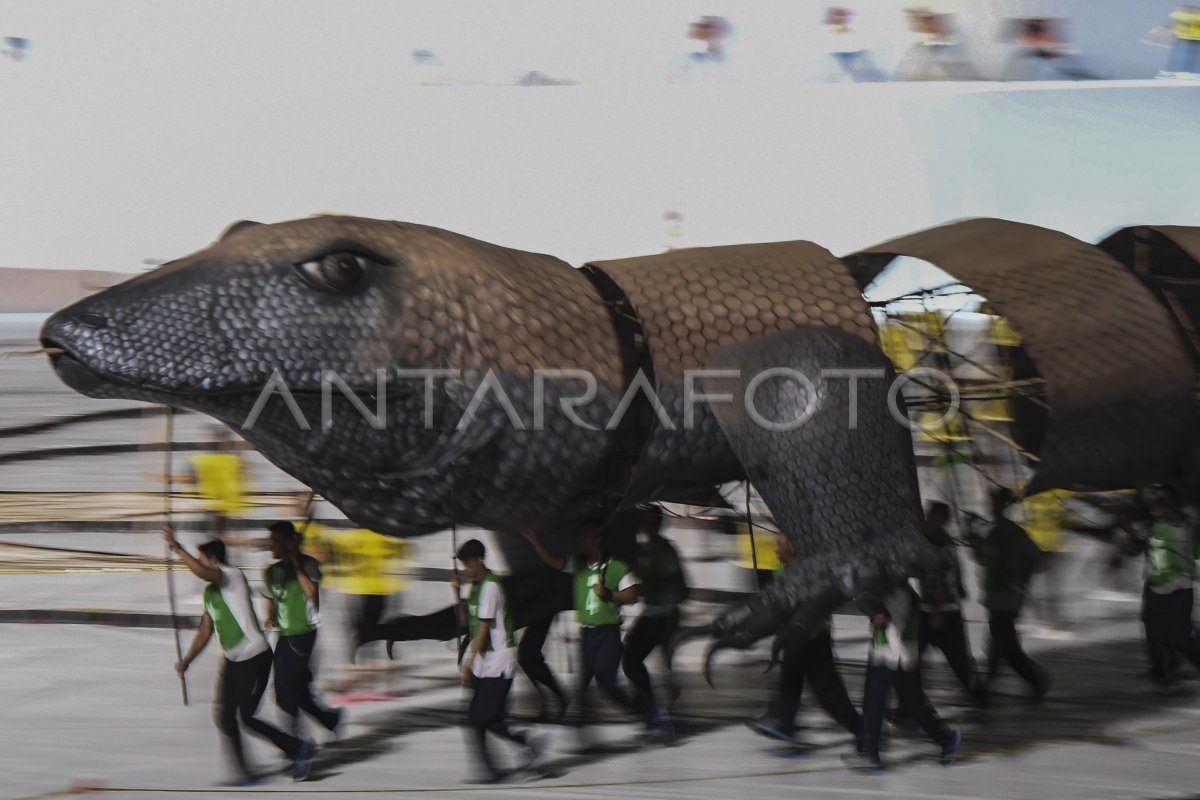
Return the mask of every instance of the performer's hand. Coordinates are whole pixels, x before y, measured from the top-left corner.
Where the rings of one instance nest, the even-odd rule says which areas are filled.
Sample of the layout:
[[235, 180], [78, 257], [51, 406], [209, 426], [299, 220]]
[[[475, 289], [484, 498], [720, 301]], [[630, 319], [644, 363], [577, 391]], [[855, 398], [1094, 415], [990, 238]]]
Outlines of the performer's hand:
[[520, 534], [526, 539], [532, 543], [538, 542], [539, 538], [534, 530], [528, 527], [523, 526], [518, 529]]
[[602, 600], [607, 601], [611, 599], [612, 592], [598, 580], [594, 585], [593, 589], [596, 596]]
[[461, 579], [457, 570], [452, 570], [452, 573], [450, 581], [450, 585], [455, 595], [458, 596], [461, 588]]
[[459, 672], [458, 678], [461, 685], [468, 688], [472, 683], [474, 677], [473, 674], [468, 666], [464, 665]]
[[168, 523], [163, 528], [162, 538], [169, 548], [173, 549], [177, 544], [174, 528], [172, 524]]
[[271, 629], [275, 628], [277, 624], [273, 617], [268, 617], [262, 621], [263, 628]]
[[175, 670], [178, 676], [182, 678], [186, 672], [190, 664], [185, 660], [181, 660], [176, 662], [175, 666]]

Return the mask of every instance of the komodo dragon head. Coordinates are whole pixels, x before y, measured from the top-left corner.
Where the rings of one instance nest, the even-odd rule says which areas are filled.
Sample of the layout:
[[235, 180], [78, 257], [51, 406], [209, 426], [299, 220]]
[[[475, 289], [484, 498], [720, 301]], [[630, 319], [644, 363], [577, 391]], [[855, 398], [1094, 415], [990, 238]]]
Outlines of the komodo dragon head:
[[[209, 247], [83, 300], [50, 316], [41, 333], [43, 345], [64, 351], [52, 356], [55, 371], [68, 386], [90, 397], [143, 400], [206, 413], [236, 429], [271, 461], [328, 497], [357, 521], [385, 532], [422, 533], [448, 524], [447, 504], [486, 506], [489, 501], [464, 483], [455, 501], [448, 474], [452, 463], [492, 472], [487, 483], [518, 492], [515, 474], [531, 465], [487, 463], [479, 454], [507, 434], [484, 407], [470, 425], [459, 425], [474, 387], [471, 376], [491, 369], [509, 381], [523, 380], [534, 367], [583, 368], [610, 382], [619, 381], [619, 361], [606, 339], [611, 326], [606, 309], [586, 279], [557, 259], [508, 249], [425, 226], [349, 217], [316, 217], [276, 224], [236, 223]], [[426, 380], [404, 371], [452, 368], [463, 375]]]

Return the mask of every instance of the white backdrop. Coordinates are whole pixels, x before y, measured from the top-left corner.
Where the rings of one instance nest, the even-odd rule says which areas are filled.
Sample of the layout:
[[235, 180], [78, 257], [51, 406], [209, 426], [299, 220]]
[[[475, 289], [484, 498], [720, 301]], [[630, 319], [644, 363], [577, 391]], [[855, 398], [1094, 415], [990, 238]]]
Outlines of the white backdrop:
[[[1, 32], [33, 40], [29, 61], [0, 65], [0, 266], [139, 269], [144, 259], [170, 259], [204, 245], [235, 218], [273, 221], [331, 211], [429, 223], [520, 248], [552, 253], [573, 262], [659, 251], [667, 242], [663, 211], [684, 213], [682, 244], [694, 245], [807, 237], [839, 253], [962, 215], [997, 215], [1048, 225], [1092, 240], [1114, 226], [1149, 221], [1200, 225], [1200, 175], [1197, 171], [1200, 89], [1164, 86], [971, 84], [813, 85], [803, 70], [821, 57], [811, 39], [821, 3], [662, 3], [149, 3], [124, 0], [95, 4], [7, 1]], [[663, 80], [672, 60], [690, 46], [682, 34], [690, 18], [724, 12], [738, 25], [730, 50], [736, 83], [719, 86], [669, 86]], [[578, 79], [583, 85], [545, 88], [414, 86], [413, 48], [432, 49], [461, 76], [504, 83], [528, 68]]]

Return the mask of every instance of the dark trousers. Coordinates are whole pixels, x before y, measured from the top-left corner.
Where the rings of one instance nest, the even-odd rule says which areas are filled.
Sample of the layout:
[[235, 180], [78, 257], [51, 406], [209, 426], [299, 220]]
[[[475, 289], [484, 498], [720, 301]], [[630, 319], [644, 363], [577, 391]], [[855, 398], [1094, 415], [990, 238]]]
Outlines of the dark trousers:
[[512, 678], [474, 678], [474, 690], [470, 704], [468, 714], [473, 741], [485, 773], [491, 777], [500, 772], [488, 751], [486, 734], [490, 733], [522, 745], [528, 744], [524, 733], [511, 731], [507, 725], [507, 702], [512, 683]]
[[1177, 661], [1176, 654], [1184, 656], [1200, 669], [1200, 642], [1195, 637], [1192, 620], [1194, 593], [1193, 589], [1180, 589], [1168, 594], [1154, 593], [1147, 585], [1144, 589], [1142, 615], [1153, 678], [1162, 681], [1168, 681]]
[[[388, 620], [362, 629], [360, 639], [364, 642], [379, 640], [397, 641], [428, 640], [448, 641], [467, 631], [458, 626], [456, 609], [452, 606], [427, 615], [409, 615], [394, 617]], [[542, 651], [555, 617], [554, 613], [542, 613], [527, 623], [518, 644], [518, 662], [521, 668], [536, 686], [544, 686], [565, 702], [565, 692], [546, 662]]]
[[620, 625], [603, 625], [594, 627], [583, 627], [581, 635], [581, 661], [577, 687], [580, 724], [586, 724], [590, 719], [587, 697], [587, 690], [593, 678], [611, 701], [622, 708], [637, 712], [632, 700], [618, 683], [618, 669], [621, 663], [622, 649]]
[[518, 664], [536, 687], [545, 686], [554, 694], [563, 706], [566, 702], [566, 696], [560, 684], [546, 662], [543, 653], [543, 647], [555, 618], [553, 614], [541, 619], [531, 622], [524, 630], [517, 647]]
[[[404, 641], [424, 640], [447, 641], [454, 639], [458, 633], [465, 633], [466, 629], [459, 626], [455, 608], [451, 606], [427, 615], [407, 615], [395, 617], [360, 629], [360, 638], [363, 643], [377, 640]], [[361, 620], [365, 626], [365, 620]]]
[[280, 637], [274, 655], [275, 676], [274, 683], [276, 701], [281, 710], [293, 718], [293, 733], [296, 733], [298, 711], [303, 711], [328, 730], [334, 730], [340, 715], [332, 710], [318, 705], [311, 691], [312, 675], [310, 661], [314, 651], [317, 632], [314, 630], [304, 634]]
[[919, 671], [895, 669], [880, 665], [870, 665], [867, 670], [862, 713], [863, 723], [863, 749], [866, 754], [877, 757], [879, 753], [882, 727], [890, 690], [894, 685], [901, 707], [910, 709], [911, 717], [932, 740], [944, 748], [953, 738], [953, 732], [940, 717], [923, 691]]
[[349, 659], [350, 663], [354, 663], [360, 641], [364, 641], [364, 636], [371, 635], [380, 630], [380, 625], [387, 602], [387, 595], [358, 595], [353, 602], [350, 618], [351, 629]]
[[218, 727], [225, 737], [237, 768], [244, 777], [252, 775], [242, 745], [239, 722], [252, 732], [269, 741], [290, 758], [295, 758], [301, 748], [300, 740], [255, 717], [269, 680], [272, 664], [272, 652], [268, 650], [248, 660], [236, 662], [225, 659], [220, 675], [215, 718]]
[[651, 679], [644, 661], [655, 648], [666, 643], [679, 627], [679, 609], [673, 606], [668, 613], [658, 616], [648, 616], [643, 613], [635, 622], [624, 640], [624, 654], [622, 660], [622, 670], [635, 689], [634, 703], [640, 714], [648, 719], [653, 716], [658, 707]]
[[1001, 661], [1006, 661], [1018, 675], [1029, 683], [1036, 689], [1043, 683], [1043, 676], [1041, 670], [1022, 648], [1015, 626], [1018, 614], [1014, 612], [989, 611], [989, 627], [991, 639], [985, 682], [986, 687], [994, 678]]
[[827, 630], [819, 636], [784, 644], [779, 685], [773, 695], [768, 713], [789, 728], [793, 726], [801, 701], [805, 680], [809, 682], [818, 701], [831, 718], [857, 738], [861, 738], [863, 733], [863, 719], [850, 701], [847, 691], [834, 662], [831, 633]]
[[934, 627], [932, 623], [933, 614], [921, 611], [918, 646], [921, 660], [928, 646], [932, 645], [941, 651], [958, 680], [969, 691], [974, 691], [976, 687], [976, 666], [969, 647], [965, 626], [961, 611], [954, 610], [940, 612], [940, 627]]

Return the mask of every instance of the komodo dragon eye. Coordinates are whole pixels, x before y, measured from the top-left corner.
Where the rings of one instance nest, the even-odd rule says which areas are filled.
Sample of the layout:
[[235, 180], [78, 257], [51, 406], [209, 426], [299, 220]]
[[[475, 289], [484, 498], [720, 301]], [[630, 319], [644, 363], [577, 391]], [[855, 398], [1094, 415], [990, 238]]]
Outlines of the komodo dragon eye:
[[356, 289], [364, 280], [370, 260], [362, 256], [344, 252], [327, 254], [318, 259], [303, 262], [296, 264], [296, 269], [304, 280], [313, 287], [322, 291], [343, 293]]

